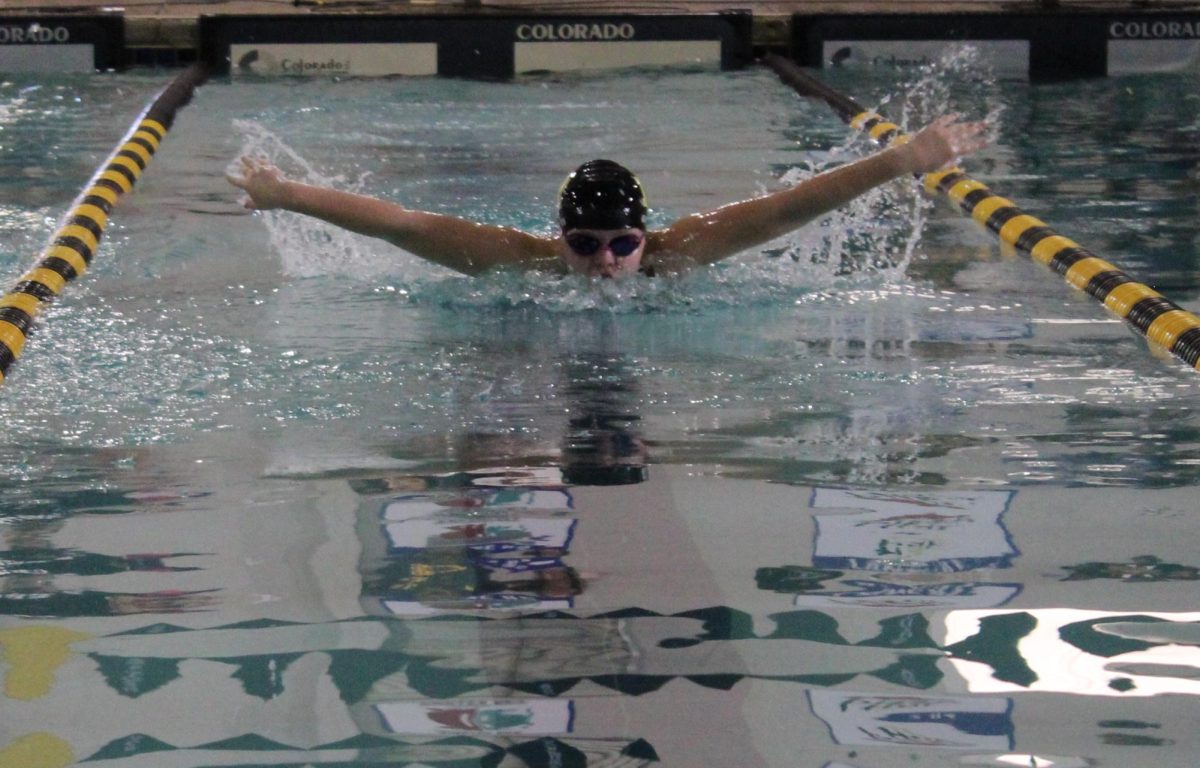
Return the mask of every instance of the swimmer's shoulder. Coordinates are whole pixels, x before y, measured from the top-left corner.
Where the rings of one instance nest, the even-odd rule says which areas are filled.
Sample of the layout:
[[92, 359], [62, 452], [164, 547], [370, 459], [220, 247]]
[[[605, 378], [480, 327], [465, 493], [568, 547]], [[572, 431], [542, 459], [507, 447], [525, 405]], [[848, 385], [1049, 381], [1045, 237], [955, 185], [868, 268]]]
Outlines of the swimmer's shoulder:
[[647, 277], [660, 277], [677, 275], [697, 266], [693, 260], [680, 254], [674, 247], [673, 234], [668, 230], [653, 230], [646, 233], [646, 243], [639, 272]]

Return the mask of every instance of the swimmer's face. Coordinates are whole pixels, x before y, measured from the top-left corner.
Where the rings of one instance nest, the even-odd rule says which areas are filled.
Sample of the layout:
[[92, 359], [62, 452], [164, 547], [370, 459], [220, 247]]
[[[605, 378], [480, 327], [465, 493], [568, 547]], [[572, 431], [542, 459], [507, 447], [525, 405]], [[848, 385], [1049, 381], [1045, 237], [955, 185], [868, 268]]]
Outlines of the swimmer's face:
[[595, 278], [614, 278], [637, 274], [640, 268], [646, 241], [646, 232], [640, 229], [573, 229], [563, 231], [560, 248], [560, 254], [563, 261], [571, 271]]

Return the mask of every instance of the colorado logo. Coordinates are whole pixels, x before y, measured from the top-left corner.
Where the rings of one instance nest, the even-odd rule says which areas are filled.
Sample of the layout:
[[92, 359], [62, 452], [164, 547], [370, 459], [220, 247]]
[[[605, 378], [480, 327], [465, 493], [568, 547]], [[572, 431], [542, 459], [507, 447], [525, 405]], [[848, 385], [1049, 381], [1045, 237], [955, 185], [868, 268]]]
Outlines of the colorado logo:
[[1200, 21], [1172, 20], [1138, 20], [1140, 21], [1114, 22], [1109, 27], [1110, 39], [1194, 39], [1200, 37]]
[[36, 23], [32, 23], [28, 27], [12, 26], [0, 26], [0, 45], [7, 44], [34, 44], [67, 43], [70, 38], [69, 30], [64, 27], [46, 27]]
[[635, 38], [636, 30], [632, 23], [601, 23], [566, 22], [554, 24], [546, 23], [523, 24], [516, 26], [516, 39], [523, 42], [533, 41], [540, 42], [563, 41], [596, 41], [629, 40]]

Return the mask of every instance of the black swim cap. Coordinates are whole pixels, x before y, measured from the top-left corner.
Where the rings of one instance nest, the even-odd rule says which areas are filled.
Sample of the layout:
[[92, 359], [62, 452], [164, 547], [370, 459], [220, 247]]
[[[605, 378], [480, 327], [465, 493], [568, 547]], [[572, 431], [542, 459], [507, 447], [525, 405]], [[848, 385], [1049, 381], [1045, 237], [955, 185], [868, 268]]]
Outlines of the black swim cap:
[[594, 229], [601, 230], [634, 228], [645, 229], [645, 215], [647, 211], [643, 191], [637, 179], [628, 169], [611, 160], [595, 159], [583, 164], [567, 177], [560, 191], [559, 224], [564, 230], [579, 229]]

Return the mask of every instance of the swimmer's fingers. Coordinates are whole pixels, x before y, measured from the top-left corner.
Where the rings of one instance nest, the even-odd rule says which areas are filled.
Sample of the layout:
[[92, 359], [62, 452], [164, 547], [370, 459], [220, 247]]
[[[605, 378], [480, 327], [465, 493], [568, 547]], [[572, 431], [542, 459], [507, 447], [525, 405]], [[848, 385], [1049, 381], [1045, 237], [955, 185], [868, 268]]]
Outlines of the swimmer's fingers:
[[272, 191], [283, 181], [282, 174], [266, 160], [243, 155], [226, 169], [225, 176], [229, 183], [248, 193], [240, 201], [243, 206], [249, 209], [265, 209], [275, 207], [272, 203]]
[[226, 177], [232, 181], [236, 179], [244, 181], [263, 173], [278, 175], [278, 170], [266, 160], [245, 155], [242, 155], [228, 165], [225, 172]]
[[987, 146], [989, 142], [986, 123], [980, 121], [956, 124], [952, 144], [956, 150], [956, 154], [961, 155], [969, 154], [980, 150]]
[[957, 156], [965, 155], [983, 148], [987, 145], [986, 123], [981, 121], [967, 122], [962, 122], [960, 115], [953, 113], [942, 116], [931, 124], [934, 129], [941, 133], [953, 152]]
[[[241, 170], [232, 166], [226, 169], [225, 176], [226, 180], [232, 185], [244, 191], [248, 190], [249, 181]], [[238, 203], [243, 207], [247, 209], [253, 210], [257, 207], [252, 196], [249, 193], [238, 197]]]
[[983, 149], [989, 143], [986, 131], [986, 124], [981, 122], [955, 124], [947, 129], [947, 140], [952, 157], [940, 170], [959, 165], [963, 157]]
[[255, 162], [252, 158], [242, 155], [227, 165], [225, 169], [224, 175], [228, 182], [237, 187], [245, 190], [252, 175], [257, 167]]
[[224, 176], [227, 181], [232, 185], [239, 188], [244, 189], [247, 183], [246, 177], [242, 171], [230, 164], [225, 170]]
[[923, 173], [934, 171], [956, 164], [962, 156], [979, 150], [987, 145], [986, 124], [982, 122], [960, 122], [960, 115], [948, 114], [937, 118], [916, 134], [910, 144], [910, 155], [914, 172]]

